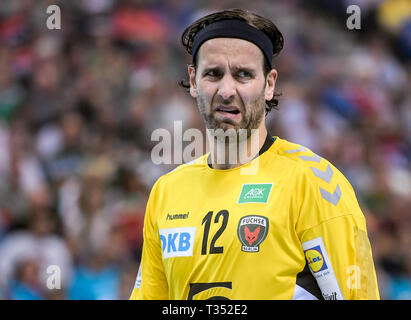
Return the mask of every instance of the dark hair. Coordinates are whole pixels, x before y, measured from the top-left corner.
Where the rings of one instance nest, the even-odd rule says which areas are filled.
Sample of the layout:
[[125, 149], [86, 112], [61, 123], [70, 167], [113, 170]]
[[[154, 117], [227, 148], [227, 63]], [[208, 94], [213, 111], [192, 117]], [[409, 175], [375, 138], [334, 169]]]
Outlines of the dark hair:
[[[182, 34], [181, 39], [182, 44], [187, 53], [191, 55], [195, 36], [201, 29], [210, 24], [221, 20], [236, 19], [244, 21], [248, 24], [259, 30], [264, 32], [272, 42], [273, 46], [273, 56], [276, 56], [282, 50], [284, 41], [283, 37], [281, 33], [273, 22], [263, 17], [249, 11], [236, 8], [233, 8], [210, 14], [199, 19], [186, 28]], [[273, 99], [269, 101], [266, 101], [266, 112], [268, 113], [272, 108], [277, 109], [278, 103], [276, 97], [281, 95], [281, 93], [274, 93]], [[265, 77], [270, 72], [271, 68], [266, 58], [264, 58], [264, 64], [263, 68]], [[189, 89], [190, 87], [189, 81], [185, 80], [180, 80], [179, 85], [184, 88]], [[196, 68], [197, 68], [195, 61], [191, 64]]]

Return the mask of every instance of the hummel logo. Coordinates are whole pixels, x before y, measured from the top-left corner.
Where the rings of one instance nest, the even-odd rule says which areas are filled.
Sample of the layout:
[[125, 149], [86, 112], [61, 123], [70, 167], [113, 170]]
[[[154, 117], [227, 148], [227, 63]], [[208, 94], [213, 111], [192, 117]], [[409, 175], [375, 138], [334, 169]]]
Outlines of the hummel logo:
[[166, 220], [174, 220], [183, 219], [187, 219], [189, 215], [189, 212], [188, 212], [184, 214], [167, 214]]

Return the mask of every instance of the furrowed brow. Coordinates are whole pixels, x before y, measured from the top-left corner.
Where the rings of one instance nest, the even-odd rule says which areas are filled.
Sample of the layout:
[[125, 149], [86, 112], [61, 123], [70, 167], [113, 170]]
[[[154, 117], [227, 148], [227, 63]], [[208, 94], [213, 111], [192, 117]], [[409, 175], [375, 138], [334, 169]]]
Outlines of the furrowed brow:
[[242, 71], [245, 71], [250, 73], [251, 74], [255, 74], [255, 72], [254, 68], [243, 66], [236, 66], [232, 68], [232, 71], [235, 73]]
[[213, 67], [208, 67], [204, 68], [203, 72], [201, 73], [204, 75], [211, 71], [216, 72], [214, 73], [219, 73], [219, 74], [223, 73], [223, 68], [216, 66], [211, 66]]

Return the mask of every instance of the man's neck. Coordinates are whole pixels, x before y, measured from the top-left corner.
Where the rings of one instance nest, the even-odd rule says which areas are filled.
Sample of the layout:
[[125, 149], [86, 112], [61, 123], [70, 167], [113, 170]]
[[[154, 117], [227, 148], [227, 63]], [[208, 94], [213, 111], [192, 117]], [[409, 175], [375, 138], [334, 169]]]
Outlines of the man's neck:
[[211, 145], [209, 159], [207, 159], [209, 166], [215, 169], [221, 169], [219, 170], [236, 168], [249, 162], [259, 155], [260, 151], [267, 139], [268, 135], [267, 130], [264, 128], [260, 130], [253, 130], [249, 137], [241, 139], [241, 135], [236, 137], [232, 137], [231, 141], [228, 137], [225, 142], [225, 143], [218, 140], [218, 138], [211, 136], [208, 137]]

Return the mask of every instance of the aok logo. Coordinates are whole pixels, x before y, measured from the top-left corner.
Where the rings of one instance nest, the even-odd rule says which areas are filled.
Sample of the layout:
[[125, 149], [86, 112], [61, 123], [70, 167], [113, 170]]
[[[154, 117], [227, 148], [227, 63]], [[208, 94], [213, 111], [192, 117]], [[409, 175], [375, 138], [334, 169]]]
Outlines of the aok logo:
[[179, 228], [160, 229], [159, 232], [162, 245], [163, 259], [175, 257], [192, 256], [193, 254], [193, 246], [195, 237], [196, 229], [195, 227], [183, 227]]
[[243, 184], [240, 194], [238, 202], [239, 204], [248, 203], [267, 203], [269, 198], [273, 183], [262, 183], [260, 184]]
[[246, 198], [249, 197], [264, 197], [264, 193], [263, 193], [265, 189], [263, 188], [254, 188], [252, 189], [246, 193], [244, 197]]

